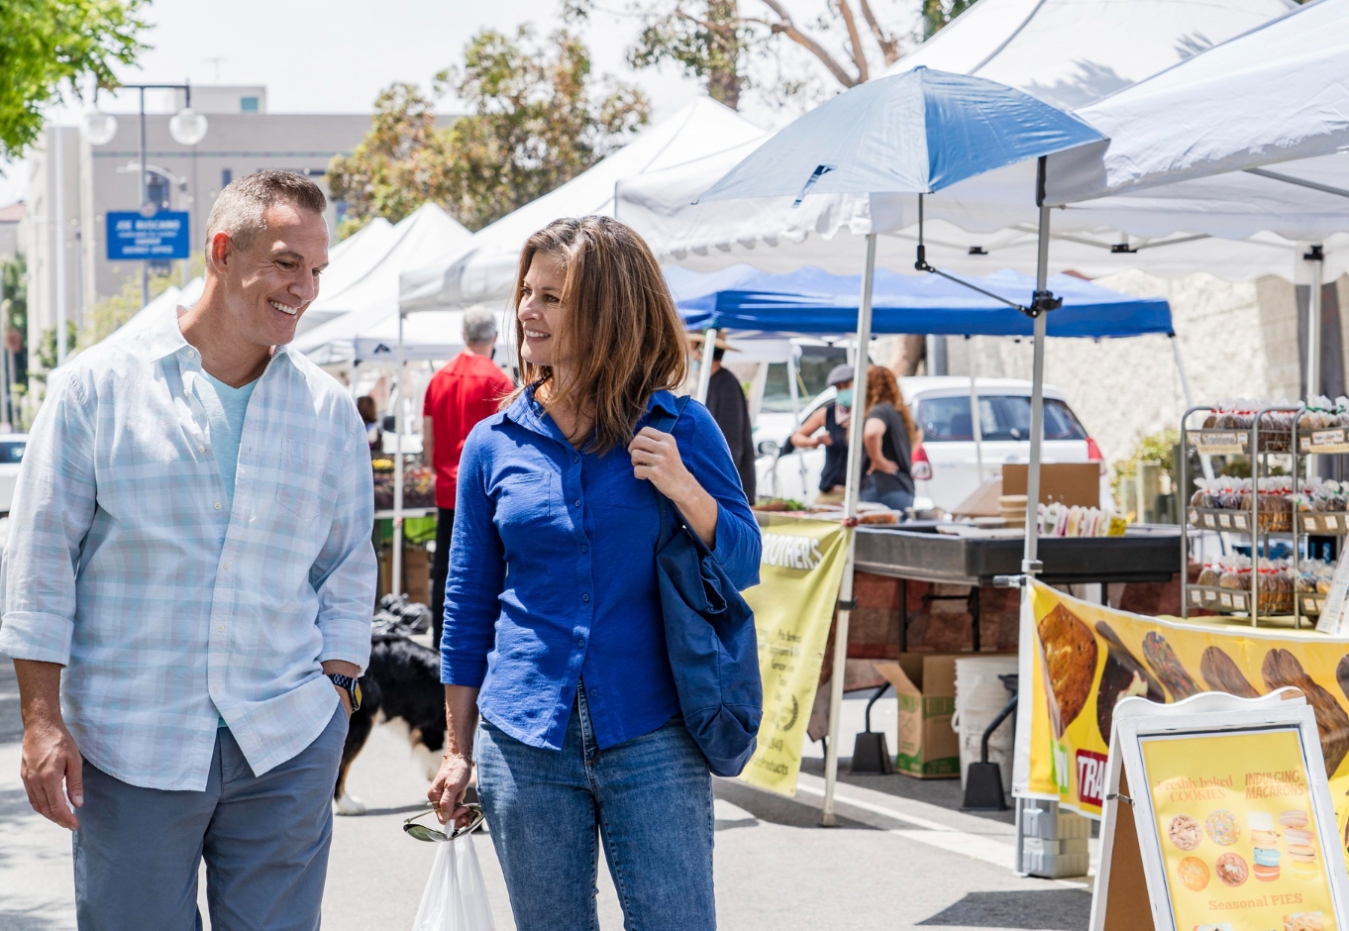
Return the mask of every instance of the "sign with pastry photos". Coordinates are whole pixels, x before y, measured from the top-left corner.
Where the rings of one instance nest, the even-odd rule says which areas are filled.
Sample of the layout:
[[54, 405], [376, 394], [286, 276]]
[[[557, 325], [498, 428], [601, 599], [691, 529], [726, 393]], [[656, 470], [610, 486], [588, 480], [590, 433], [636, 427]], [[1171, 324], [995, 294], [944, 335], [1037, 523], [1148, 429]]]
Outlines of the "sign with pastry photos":
[[1177, 928], [1202, 927], [1333, 931], [1337, 928], [1325, 857], [1309, 795], [1308, 771], [1296, 727], [1226, 733], [1156, 735], [1138, 738], [1165, 869], [1170, 904]]
[[1094, 931], [1151, 928], [1161, 931], [1343, 931], [1349, 881], [1321, 756], [1315, 710], [1297, 688], [1283, 688], [1253, 699], [1210, 692], [1165, 705], [1134, 697], [1122, 701], [1116, 710], [1105, 785], [1106, 805], [1101, 831], [1101, 856], [1090, 927]]
[[1105, 790], [1106, 765], [1114, 708], [1123, 700], [1134, 695], [1159, 703], [1171, 703], [1212, 691], [1252, 699], [1287, 686], [1298, 687], [1314, 710], [1324, 773], [1328, 780], [1341, 844], [1349, 831], [1349, 639], [1308, 630], [1257, 629], [1217, 619], [1180, 619], [1137, 615], [1077, 599], [1037, 582], [1028, 588], [1023, 625], [1021, 708], [1031, 711], [1019, 720], [1013, 791], [1020, 796], [1052, 799], [1086, 816], [1100, 818]]

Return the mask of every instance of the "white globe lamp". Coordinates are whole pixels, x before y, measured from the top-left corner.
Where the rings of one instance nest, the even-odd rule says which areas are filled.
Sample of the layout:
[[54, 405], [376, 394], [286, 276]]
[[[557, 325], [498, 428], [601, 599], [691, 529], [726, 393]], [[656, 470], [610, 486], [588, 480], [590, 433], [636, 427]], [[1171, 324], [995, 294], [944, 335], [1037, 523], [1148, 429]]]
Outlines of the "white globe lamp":
[[205, 116], [188, 107], [179, 111], [170, 119], [169, 126], [170, 134], [178, 144], [188, 146], [195, 146], [206, 136], [208, 128], [208, 122]]
[[116, 118], [93, 107], [84, 114], [81, 127], [83, 134], [90, 144], [96, 146], [104, 145], [111, 141], [116, 135], [118, 126]]

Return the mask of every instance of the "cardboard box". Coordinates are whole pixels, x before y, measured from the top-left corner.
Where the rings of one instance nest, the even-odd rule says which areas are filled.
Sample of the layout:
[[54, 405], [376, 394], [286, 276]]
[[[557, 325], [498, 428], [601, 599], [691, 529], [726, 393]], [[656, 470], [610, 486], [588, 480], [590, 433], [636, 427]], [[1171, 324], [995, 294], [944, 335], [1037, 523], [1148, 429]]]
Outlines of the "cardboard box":
[[[430, 555], [423, 545], [406, 543], [403, 552], [402, 568], [403, 583], [400, 587], [400, 591], [407, 594], [409, 601], [413, 603], [429, 604], [430, 582]], [[390, 581], [392, 574], [392, 547], [387, 547], [381, 554], [379, 569], [378, 592], [380, 598], [391, 590]]]
[[959, 738], [951, 726], [955, 705], [955, 654], [901, 654], [898, 664], [892, 661], [874, 662], [876, 670], [894, 686], [898, 695], [899, 713], [896, 769], [900, 772], [918, 778], [960, 778]]
[[[1041, 464], [1040, 503], [1059, 502], [1067, 506], [1100, 507], [1101, 462], [1086, 462], [1082, 463], [1045, 463]], [[1027, 478], [1028, 466], [1023, 463], [1004, 463], [1002, 467], [1002, 495], [1027, 495]]]

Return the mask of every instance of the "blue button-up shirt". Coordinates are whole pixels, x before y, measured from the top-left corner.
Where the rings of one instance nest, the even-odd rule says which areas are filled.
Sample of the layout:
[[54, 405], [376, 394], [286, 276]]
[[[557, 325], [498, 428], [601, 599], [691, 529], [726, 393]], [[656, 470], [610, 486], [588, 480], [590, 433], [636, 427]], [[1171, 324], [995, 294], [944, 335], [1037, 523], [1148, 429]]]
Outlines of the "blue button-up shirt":
[[175, 314], [167, 314], [149, 331], [117, 333], [53, 373], [47, 397], [33, 427], [12, 508], [1, 588], [0, 652], [16, 658], [63, 664], [62, 701], [66, 721], [84, 757], [97, 768], [133, 785], [168, 790], [205, 790], [220, 717], [227, 723], [255, 773], [261, 774], [298, 754], [323, 731], [339, 703], [320, 666], [327, 659], [366, 664], [377, 571], [371, 544], [373, 497], [368, 445], [356, 407], [340, 384], [304, 357], [280, 346], [255, 385], [241, 433], [232, 505], [212, 446], [219, 441], [192, 385], [203, 376], [199, 355], [182, 337]]
[[[575, 449], [528, 391], [504, 411], [480, 423], [469, 436], [461, 460], [442, 643], [442, 678], [444, 683], [481, 688], [478, 703], [482, 715], [511, 736], [531, 746], [561, 749], [579, 680], [583, 682], [598, 745], [605, 749], [655, 730], [680, 711], [666, 648], [655, 561], [660, 522], [656, 492], [649, 482], [634, 477], [630, 453], [619, 447], [602, 456]], [[741, 589], [757, 583], [762, 539], [723, 436], [704, 406], [690, 400], [672, 431], [686, 467], [719, 505], [714, 555]], [[660, 391], [652, 399], [640, 430], [654, 409], [674, 412], [674, 396]]]

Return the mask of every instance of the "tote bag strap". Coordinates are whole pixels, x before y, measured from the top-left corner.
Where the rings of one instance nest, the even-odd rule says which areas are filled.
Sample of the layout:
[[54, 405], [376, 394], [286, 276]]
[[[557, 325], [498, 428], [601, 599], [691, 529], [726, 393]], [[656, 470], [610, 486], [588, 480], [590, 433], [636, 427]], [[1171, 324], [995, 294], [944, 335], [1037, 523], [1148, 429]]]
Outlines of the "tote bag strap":
[[[676, 398], [674, 413], [658, 412], [649, 420], [647, 425], [661, 432], [670, 434], [690, 399], [689, 395]], [[670, 520], [671, 505], [667, 498], [652, 486], [653, 491], [658, 499], [660, 518], [660, 530], [657, 549], [661, 549], [673, 536]]]

